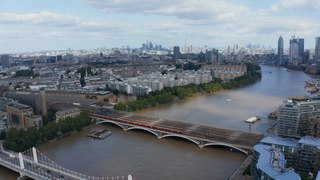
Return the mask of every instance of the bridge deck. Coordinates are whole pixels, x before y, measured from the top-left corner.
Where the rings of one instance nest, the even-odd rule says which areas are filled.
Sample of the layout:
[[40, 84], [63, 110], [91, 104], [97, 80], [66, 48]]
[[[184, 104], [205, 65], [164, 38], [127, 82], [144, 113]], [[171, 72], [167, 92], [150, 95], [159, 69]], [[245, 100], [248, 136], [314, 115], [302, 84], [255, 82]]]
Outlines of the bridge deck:
[[172, 133], [176, 134], [180, 134], [184, 136], [195, 138], [199, 140], [203, 140], [209, 142], [221, 142], [231, 144], [240, 147], [246, 148], [250, 147], [250, 149], [259, 142], [263, 135], [261, 134], [252, 133], [233, 130], [213, 127], [195, 124], [169, 120], [156, 117], [138, 114], [116, 111], [106, 110], [104, 111], [99, 111], [92, 113], [92, 117], [98, 117], [104, 119], [106, 119], [124, 124], [130, 124], [134, 126], [143, 127], [148, 129]]

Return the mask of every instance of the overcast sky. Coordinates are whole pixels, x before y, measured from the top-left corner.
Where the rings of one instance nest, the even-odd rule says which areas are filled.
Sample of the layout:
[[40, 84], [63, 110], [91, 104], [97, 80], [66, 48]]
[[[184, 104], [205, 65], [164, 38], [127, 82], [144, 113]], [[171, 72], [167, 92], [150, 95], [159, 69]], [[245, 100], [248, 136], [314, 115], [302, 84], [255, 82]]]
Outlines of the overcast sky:
[[292, 35], [305, 38], [305, 47], [314, 49], [315, 37], [320, 35], [320, 0], [0, 0], [0, 53], [25, 52], [30, 51], [64, 49], [90, 49], [100, 47], [119, 47], [124, 44], [133, 47], [140, 47], [142, 43], [148, 40], [166, 47], [171, 47], [175, 45], [184, 46], [185, 42], [196, 47], [224, 47], [235, 44], [242, 46], [249, 43], [276, 47], [278, 38], [281, 34], [284, 38], [285, 48], [288, 48], [289, 40]]

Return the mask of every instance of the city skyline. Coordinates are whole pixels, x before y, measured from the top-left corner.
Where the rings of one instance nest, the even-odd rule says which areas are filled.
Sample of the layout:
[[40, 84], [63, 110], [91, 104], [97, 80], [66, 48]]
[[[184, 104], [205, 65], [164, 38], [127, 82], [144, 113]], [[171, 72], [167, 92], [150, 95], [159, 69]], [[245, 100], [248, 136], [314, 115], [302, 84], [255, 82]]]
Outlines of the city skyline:
[[287, 0], [274, 0], [256, 3], [248, 0], [218, 1], [201, 0], [184, 2], [180, 0], [170, 1], [166, 0], [149, 2], [145, 0], [110, 0], [106, 1], [90, 0], [80, 0], [60, 1], [48, 0], [44, 1], [36, 0], [25, 1], [17, 0], [0, 0], [0, 53], [9, 53], [61, 49], [91, 49], [99, 47], [119, 47], [124, 44], [133, 47], [140, 47], [142, 42], [149, 40], [167, 47], [191, 45], [198, 47], [224, 47], [235, 44], [244, 45], [250, 43], [263, 45], [267, 47], [277, 48], [277, 40], [280, 35], [284, 38], [284, 48], [289, 49], [289, 40], [293, 34], [305, 39], [305, 49], [315, 49], [315, 38], [320, 36], [320, 26], [317, 21], [320, 17], [320, 2], [316, 0], [293, 1]]

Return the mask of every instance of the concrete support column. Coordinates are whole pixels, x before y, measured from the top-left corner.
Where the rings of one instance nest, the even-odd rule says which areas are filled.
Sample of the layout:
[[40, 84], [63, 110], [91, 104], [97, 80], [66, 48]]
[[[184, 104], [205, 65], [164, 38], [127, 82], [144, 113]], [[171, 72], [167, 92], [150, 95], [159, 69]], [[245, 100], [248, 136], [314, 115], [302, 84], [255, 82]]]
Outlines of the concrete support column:
[[198, 145], [199, 148], [203, 148], [206, 143], [207, 142], [201, 141], [200, 141]]
[[131, 128], [129, 126], [125, 125], [123, 125], [123, 130], [126, 131], [129, 129], [127, 128]]
[[38, 163], [37, 152], [35, 147], [32, 147], [33, 158], [35, 163]]
[[22, 174], [21, 173], [19, 177], [17, 177], [17, 180], [24, 180], [28, 178], [28, 177]]
[[24, 165], [23, 158], [21, 153], [19, 153], [19, 159], [20, 165], [20, 169], [24, 169], [25, 168]]

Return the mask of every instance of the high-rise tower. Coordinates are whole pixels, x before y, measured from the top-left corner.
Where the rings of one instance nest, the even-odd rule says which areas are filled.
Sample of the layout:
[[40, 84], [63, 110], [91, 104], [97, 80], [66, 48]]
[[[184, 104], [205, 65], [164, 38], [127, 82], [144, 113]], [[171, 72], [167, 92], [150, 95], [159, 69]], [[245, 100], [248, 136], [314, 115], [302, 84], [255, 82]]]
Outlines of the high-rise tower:
[[178, 46], [174, 46], [173, 49], [173, 57], [175, 60], [179, 59], [180, 55], [180, 47]]
[[299, 38], [298, 40], [299, 44], [299, 55], [302, 61], [303, 63], [304, 61], [304, 55], [305, 57], [304, 48], [304, 39], [303, 38]]
[[280, 36], [278, 42], [278, 57], [277, 64], [278, 66], [283, 64], [283, 60], [284, 46], [283, 38], [284, 37]]
[[291, 40], [290, 38], [289, 54], [289, 64], [292, 65], [297, 66], [299, 62], [300, 58], [299, 51], [299, 39], [294, 36], [293, 36]]
[[315, 50], [315, 60], [320, 60], [320, 37], [316, 37]]

